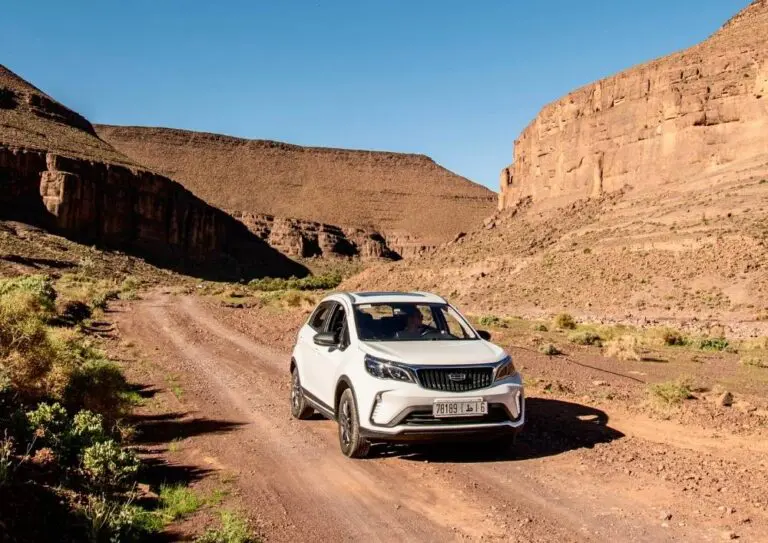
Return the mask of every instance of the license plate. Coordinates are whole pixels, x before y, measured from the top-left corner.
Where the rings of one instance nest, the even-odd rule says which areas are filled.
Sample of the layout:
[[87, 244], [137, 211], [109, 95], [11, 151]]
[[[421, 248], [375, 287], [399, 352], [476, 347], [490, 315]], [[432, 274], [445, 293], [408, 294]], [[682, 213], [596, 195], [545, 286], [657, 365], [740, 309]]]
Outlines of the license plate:
[[487, 403], [480, 398], [470, 398], [472, 399], [454, 400], [441, 400], [443, 399], [434, 400], [433, 407], [433, 416], [437, 418], [462, 417], [484, 415], [488, 413], [488, 408]]

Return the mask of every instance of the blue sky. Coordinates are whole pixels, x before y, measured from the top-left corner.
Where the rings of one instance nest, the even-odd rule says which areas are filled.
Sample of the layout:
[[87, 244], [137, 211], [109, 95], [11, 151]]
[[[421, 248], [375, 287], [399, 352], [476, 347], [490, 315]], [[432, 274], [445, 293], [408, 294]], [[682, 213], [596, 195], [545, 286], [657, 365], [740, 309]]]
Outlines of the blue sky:
[[0, 18], [0, 62], [64, 103], [97, 123], [167, 126], [313, 145], [425, 153], [452, 170], [496, 190], [499, 170], [511, 161], [513, 140], [543, 105], [577, 87], [630, 66], [691, 45], [707, 37], [749, 0], [616, 0], [612, 1], [436, 0], [307, 0], [253, 1], [137, 0], [126, 2], [38, 0], [7, 2]]

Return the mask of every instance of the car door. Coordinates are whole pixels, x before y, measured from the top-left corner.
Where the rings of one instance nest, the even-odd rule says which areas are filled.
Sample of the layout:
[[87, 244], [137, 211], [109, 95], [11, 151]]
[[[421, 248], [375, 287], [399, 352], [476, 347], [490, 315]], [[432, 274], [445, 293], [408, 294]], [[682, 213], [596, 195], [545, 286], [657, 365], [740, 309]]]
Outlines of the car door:
[[337, 303], [333, 301], [325, 301], [319, 305], [299, 332], [297, 340], [297, 348], [296, 359], [302, 386], [306, 393], [317, 398], [320, 387], [317, 367], [321, 362], [319, 356], [321, 348], [314, 343], [314, 336], [325, 329]]
[[317, 382], [319, 386], [318, 399], [328, 406], [333, 407], [335, 388], [340, 372], [346, 358], [349, 354], [350, 339], [349, 328], [349, 316], [343, 304], [337, 303], [326, 325], [326, 331], [336, 332], [340, 342], [339, 346], [329, 347], [318, 347]]

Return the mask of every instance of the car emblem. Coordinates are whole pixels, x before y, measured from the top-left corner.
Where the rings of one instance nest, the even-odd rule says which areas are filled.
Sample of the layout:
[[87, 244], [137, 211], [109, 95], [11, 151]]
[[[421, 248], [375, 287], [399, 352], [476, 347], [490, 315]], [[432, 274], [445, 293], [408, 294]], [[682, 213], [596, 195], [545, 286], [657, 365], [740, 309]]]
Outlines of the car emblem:
[[467, 377], [468, 376], [464, 373], [450, 373], [449, 375], [448, 373], [448, 378], [452, 381], [458, 382], [460, 381], [464, 381]]

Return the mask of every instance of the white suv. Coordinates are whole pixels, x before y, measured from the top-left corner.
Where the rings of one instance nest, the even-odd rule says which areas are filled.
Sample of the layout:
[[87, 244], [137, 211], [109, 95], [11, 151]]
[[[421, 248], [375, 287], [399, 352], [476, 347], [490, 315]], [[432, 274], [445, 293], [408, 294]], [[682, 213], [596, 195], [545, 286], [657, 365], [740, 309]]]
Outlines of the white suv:
[[341, 451], [347, 456], [358, 458], [367, 456], [371, 442], [426, 441], [441, 438], [488, 438], [512, 441], [524, 423], [524, 401], [522, 380], [510, 357], [504, 350], [488, 341], [489, 333], [475, 330], [459, 312], [442, 298], [428, 293], [362, 292], [332, 294], [322, 301], [299, 331], [291, 362], [291, 409], [294, 417], [305, 420], [315, 411], [338, 422]]

